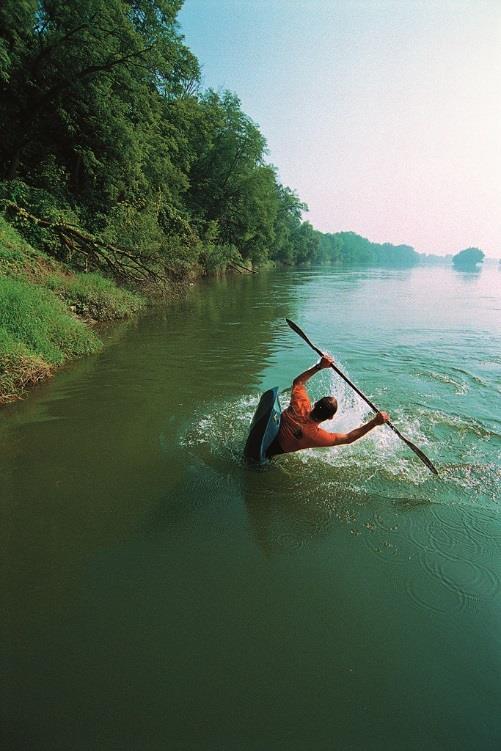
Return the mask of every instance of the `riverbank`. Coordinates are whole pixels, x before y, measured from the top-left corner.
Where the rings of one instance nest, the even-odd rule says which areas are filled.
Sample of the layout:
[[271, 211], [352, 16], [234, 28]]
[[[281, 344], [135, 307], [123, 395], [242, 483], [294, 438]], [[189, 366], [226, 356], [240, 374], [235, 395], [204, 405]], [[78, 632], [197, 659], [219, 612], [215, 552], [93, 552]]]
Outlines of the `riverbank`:
[[0, 215], [0, 406], [24, 397], [29, 387], [51, 376], [55, 370], [71, 360], [99, 350], [103, 346], [94, 325], [101, 321], [119, 320], [137, 314], [146, 302], [144, 296], [118, 286], [112, 281], [97, 273], [78, 273], [31, 245]]

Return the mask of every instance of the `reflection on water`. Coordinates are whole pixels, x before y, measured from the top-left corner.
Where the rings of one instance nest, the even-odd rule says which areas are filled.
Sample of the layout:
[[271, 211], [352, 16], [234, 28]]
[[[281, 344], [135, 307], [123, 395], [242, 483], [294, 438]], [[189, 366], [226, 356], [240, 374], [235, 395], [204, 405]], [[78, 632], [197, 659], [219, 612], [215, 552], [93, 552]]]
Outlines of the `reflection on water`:
[[468, 283], [475, 282], [480, 275], [483, 268], [479, 265], [476, 265], [460, 267], [452, 265], [452, 268], [455, 274], [459, 276], [463, 282]]

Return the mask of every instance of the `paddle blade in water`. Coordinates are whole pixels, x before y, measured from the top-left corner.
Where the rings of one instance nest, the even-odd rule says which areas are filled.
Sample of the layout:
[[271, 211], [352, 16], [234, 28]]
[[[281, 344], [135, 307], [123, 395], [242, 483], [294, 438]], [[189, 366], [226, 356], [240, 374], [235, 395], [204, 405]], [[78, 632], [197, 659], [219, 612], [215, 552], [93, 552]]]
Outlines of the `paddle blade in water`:
[[412, 442], [405, 438], [401, 436], [405, 442], [416, 454], [421, 460], [434, 474], [438, 476], [438, 471], [433, 464], [429, 458], [416, 446]]

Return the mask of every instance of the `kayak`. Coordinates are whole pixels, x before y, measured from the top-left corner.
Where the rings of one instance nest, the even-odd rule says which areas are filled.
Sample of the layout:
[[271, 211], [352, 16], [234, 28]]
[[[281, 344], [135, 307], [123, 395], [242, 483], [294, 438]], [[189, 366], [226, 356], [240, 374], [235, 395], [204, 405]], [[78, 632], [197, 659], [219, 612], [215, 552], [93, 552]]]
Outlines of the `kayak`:
[[244, 457], [247, 462], [251, 463], [264, 464], [268, 460], [267, 451], [270, 446], [278, 434], [280, 426], [281, 409], [278, 395], [279, 387], [275, 387], [262, 394], [251, 423], [249, 435], [246, 442], [244, 450]]

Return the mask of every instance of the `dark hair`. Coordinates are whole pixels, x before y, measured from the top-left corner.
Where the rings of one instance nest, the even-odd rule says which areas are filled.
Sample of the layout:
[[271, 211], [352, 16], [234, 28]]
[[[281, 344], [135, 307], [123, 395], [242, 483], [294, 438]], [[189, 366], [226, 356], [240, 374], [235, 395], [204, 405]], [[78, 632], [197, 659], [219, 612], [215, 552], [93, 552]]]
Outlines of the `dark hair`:
[[338, 404], [336, 398], [332, 396], [327, 396], [320, 399], [315, 403], [311, 413], [311, 418], [317, 422], [322, 422], [333, 417], [337, 410]]

